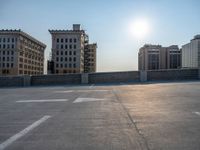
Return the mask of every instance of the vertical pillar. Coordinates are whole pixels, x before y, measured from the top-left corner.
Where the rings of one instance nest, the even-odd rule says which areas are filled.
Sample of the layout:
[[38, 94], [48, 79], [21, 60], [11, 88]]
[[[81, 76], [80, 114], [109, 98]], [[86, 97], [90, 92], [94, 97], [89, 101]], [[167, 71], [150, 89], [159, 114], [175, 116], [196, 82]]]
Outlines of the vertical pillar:
[[31, 86], [31, 76], [27, 75], [24, 75], [23, 78], [23, 85], [24, 87], [29, 86]]
[[81, 84], [88, 84], [88, 73], [82, 73], [81, 76]]
[[147, 71], [145, 70], [141, 70], [140, 73], [140, 81], [142, 82], [146, 82], [147, 80]]

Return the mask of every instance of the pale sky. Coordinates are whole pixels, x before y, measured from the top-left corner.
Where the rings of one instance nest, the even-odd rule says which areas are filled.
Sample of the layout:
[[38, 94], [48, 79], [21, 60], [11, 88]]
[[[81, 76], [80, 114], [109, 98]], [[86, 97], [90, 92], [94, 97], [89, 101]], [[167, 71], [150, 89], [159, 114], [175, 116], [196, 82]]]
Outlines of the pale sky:
[[[138, 66], [138, 51], [145, 43], [156, 44], [160, 44], [164, 46], [168, 46], [177, 44], [180, 48], [184, 44], [189, 42], [195, 34], [200, 34], [200, 0], [0, 0], [0, 29], [20, 29], [36, 38], [46, 44], [47, 46], [45, 53], [47, 59], [51, 50], [51, 36], [48, 31], [48, 29], [71, 29], [73, 24], [81, 24], [86, 31], [90, 38], [90, 43], [97, 42], [98, 47], [97, 52], [97, 71], [120, 71], [137, 70]], [[147, 23], [148, 32], [142, 36], [135, 36], [132, 31], [134, 24], [138, 20], [143, 20]], [[143, 35], [144, 28], [141, 28], [138, 34]]]

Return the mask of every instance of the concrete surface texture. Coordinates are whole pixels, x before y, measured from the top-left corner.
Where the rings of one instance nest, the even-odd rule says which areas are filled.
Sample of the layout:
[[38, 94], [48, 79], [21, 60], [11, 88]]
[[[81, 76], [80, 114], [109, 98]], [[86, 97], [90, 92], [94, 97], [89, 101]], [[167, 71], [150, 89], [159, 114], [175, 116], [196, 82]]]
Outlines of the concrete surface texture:
[[0, 150], [61, 150], [154, 150], [200, 150], [200, 92], [200, 82], [178, 82], [176, 83], [142, 84], [135, 85], [129, 84], [102, 85], [76, 86], [39, 87], [19, 88], [8, 88], [0, 89]]

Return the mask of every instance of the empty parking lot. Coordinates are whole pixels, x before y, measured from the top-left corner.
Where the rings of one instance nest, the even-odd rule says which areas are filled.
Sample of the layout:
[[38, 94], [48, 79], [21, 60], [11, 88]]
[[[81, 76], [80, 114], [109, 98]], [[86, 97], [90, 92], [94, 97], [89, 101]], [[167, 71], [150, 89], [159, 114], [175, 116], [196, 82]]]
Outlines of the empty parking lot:
[[180, 82], [178, 83], [137, 84], [99, 85], [77, 86], [68, 86], [16, 88], [6, 88], [0, 89], [0, 150], [6, 149], [7, 150], [45, 150], [43, 149], [54, 150], [78, 149], [85, 150], [131, 150], [135, 149], [140, 150], [169, 150], [196, 150], [200, 149], [200, 82]]

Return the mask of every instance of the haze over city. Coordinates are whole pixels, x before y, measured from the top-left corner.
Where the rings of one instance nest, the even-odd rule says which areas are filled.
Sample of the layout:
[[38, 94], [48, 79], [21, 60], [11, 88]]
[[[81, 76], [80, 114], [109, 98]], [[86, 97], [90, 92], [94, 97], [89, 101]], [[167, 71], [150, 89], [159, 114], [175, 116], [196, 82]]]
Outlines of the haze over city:
[[200, 21], [199, 17], [200, 11], [200, 1], [196, 0], [165, 0], [126, 0], [122, 1], [118, 0], [113, 0], [109, 1], [103, 0], [99, 1], [95, 0], [68, 0], [52, 1], [48, 0], [40, 1], [36, 0], [32, 1], [18, 0], [19, 1], [9, 0], [1, 0], [0, 5], [0, 29], [20, 29], [32, 35], [46, 44], [45, 56], [47, 60], [51, 49], [51, 36], [48, 31], [48, 29], [72, 29], [72, 24], [76, 23], [81, 24], [83, 29], [89, 34], [90, 40], [92, 42], [97, 42], [97, 72], [108, 71], [119, 71], [138, 70], [138, 51], [145, 43], [158, 44], [165, 46], [174, 45], [179, 45], [179, 47], [186, 43], [195, 35], [200, 33]]

